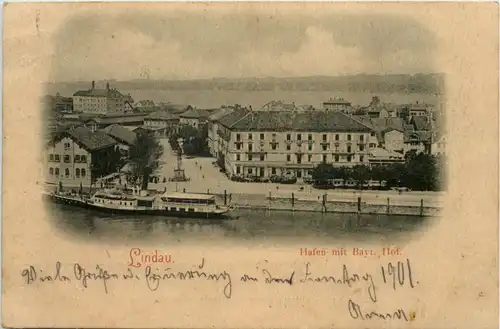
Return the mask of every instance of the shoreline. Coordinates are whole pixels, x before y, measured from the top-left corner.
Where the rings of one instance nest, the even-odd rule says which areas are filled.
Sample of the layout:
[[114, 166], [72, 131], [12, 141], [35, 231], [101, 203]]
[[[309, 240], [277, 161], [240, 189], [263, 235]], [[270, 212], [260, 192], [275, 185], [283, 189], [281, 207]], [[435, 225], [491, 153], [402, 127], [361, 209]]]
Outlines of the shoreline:
[[[296, 192], [279, 193], [274, 195], [270, 192], [252, 193], [239, 192], [233, 193], [226, 190], [209, 193], [186, 189], [185, 193], [211, 194], [215, 196], [218, 203], [238, 209], [293, 212], [298, 211], [320, 213], [343, 213], [356, 214], [416, 216], [427, 217], [438, 217], [443, 208], [438, 197], [432, 197], [406, 192], [402, 194], [397, 194], [385, 191], [379, 193], [372, 191], [330, 191], [330, 194], [324, 192], [320, 193]], [[66, 186], [67, 189], [77, 189], [77, 187]], [[45, 185], [49, 187], [58, 188], [54, 185]], [[160, 190], [150, 188], [151, 191]], [[84, 187], [84, 191], [89, 189]]]
[[226, 204], [237, 209], [262, 210], [268, 211], [307, 212], [322, 213], [326, 214], [333, 213], [359, 214], [382, 215], [389, 215], [431, 217], [439, 217], [442, 207], [420, 205], [420, 206], [411, 205], [385, 204], [376, 204], [368, 202], [342, 201], [330, 201], [296, 200], [281, 198], [267, 198], [248, 200], [242, 200], [238, 198], [238, 200], [229, 200]]

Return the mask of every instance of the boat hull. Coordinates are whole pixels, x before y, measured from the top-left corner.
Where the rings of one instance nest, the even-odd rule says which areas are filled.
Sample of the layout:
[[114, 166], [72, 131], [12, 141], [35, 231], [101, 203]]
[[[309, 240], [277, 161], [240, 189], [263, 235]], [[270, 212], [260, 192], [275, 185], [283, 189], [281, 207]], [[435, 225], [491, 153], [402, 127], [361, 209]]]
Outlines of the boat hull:
[[68, 197], [51, 194], [47, 194], [46, 198], [55, 203], [68, 205], [72, 206], [105, 213], [112, 214], [137, 215], [160, 216], [182, 218], [203, 218], [212, 219], [216, 218], [220, 219], [229, 218], [228, 212], [197, 212], [175, 211], [166, 209], [147, 209], [143, 210], [135, 209], [111, 208], [101, 206], [101, 205], [88, 202], [88, 200], [82, 199], [75, 197]]

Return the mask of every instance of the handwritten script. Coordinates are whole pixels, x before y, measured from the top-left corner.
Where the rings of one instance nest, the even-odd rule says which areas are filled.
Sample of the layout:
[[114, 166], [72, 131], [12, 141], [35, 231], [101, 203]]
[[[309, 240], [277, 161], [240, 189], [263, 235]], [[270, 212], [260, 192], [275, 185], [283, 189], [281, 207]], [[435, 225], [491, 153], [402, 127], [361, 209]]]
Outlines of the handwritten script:
[[[129, 268], [119, 273], [108, 270], [103, 265], [87, 266], [77, 263], [64, 265], [58, 262], [48, 269], [44, 269], [28, 264], [20, 273], [24, 284], [31, 286], [51, 284], [68, 284], [75, 283], [82, 289], [94, 288], [101, 289], [107, 294], [113, 286], [113, 282], [124, 281], [133, 281], [142, 284], [151, 292], [156, 292], [171, 281], [183, 281], [187, 282], [208, 281], [219, 287], [222, 295], [227, 299], [231, 299], [236, 291], [236, 286], [252, 284], [277, 285], [288, 287], [299, 285], [327, 285], [338, 286], [364, 291], [371, 304], [376, 304], [378, 300], [379, 289], [383, 286], [385, 290], [414, 289], [419, 283], [415, 280], [410, 259], [383, 264], [372, 272], [357, 273], [350, 270], [346, 264], [339, 264], [337, 271], [333, 273], [318, 273], [309, 262], [304, 263], [302, 267], [278, 273], [265, 266], [257, 266], [256, 271], [251, 273], [231, 273], [226, 270], [213, 270], [207, 267], [204, 257], [199, 263], [183, 268], [148, 266], [142, 269]], [[398, 320], [409, 322], [414, 319], [414, 314], [401, 308], [380, 313], [373, 311], [366, 310], [357, 302], [349, 298], [345, 310], [352, 319], [359, 320], [368, 320], [374, 318], [385, 320]]]

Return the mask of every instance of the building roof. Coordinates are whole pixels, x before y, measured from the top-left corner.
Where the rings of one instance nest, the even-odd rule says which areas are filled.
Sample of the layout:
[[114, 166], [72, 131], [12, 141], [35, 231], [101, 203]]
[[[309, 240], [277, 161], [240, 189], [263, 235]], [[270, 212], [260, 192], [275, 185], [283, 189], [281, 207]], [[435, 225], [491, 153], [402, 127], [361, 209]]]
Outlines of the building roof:
[[404, 132], [404, 123], [402, 119], [401, 118], [391, 117], [388, 117], [384, 118], [370, 118], [370, 123], [374, 130], [384, 132], [382, 131], [397, 130], [401, 132]]
[[425, 142], [430, 142], [432, 138], [432, 132], [428, 131], [405, 131], [404, 142], [422, 142], [427, 143]]
[[238, 108], [240, 109], [235, 109], [234, 111], [227, 113], [219, 118], [218, 121], [220, 123], [224, 126], [229, 128], [235, 123], [242, 118], [251, 111], [245, 108]]
[[180, 114], [179, 116], [182, 118], [208, 118], [210, 114], [209, 113], [209, 112], [203, 109], [202, 109], [191, 108], [186, 111]]
[[368, 106], [368, 107], [364, 109], [367, 113], [379, 113], [384, 110], [388, 111], [387, 110], [385, 107], [386, 106], [378, 105], [376, 106]]
[[427, 111], [428, 106], [424, 104], [410, 104], [409, 107], [410, 111]]
[[362, 132], [368, 132], [373, 129], [366, 124], [340, 112], [316, 111], [301, 112], [283, 111], [274, 111], [270, 112], [264, 111], [248, 111], [243, 115], [229, 115], [222, 118], [221, 123], [229, 128], [233, 130], [246, 131], [286, 131], [323, 132], [341, 131]]
[[211, 121], [218, 121], [219, 119], [232, 112], [235, 110], [233, 107], [223, 107], [215, 111], [210, 114], [209, 119]]
[[142, 125], [140, 126], [135, 128], [134, 131], [135, 132], [146, 131], [151, 132], [156, 131], [160, 131], [166, 128], [162, 127], [158, 127]]
[[192, 106], [190, 105], [177, 104], [169, 103], [161, 103], [160, 105], [160, 109], [163, 110], [167, 110], [171, 111], [175, 114], [179, 114], [184, 112], [192, 108]]
[[296, 107], [294, 103], [285, 103], [282, 101], [281, 100], [277, 101], [273, 100], [274, 101], [271, 101], [262, 106], [262, 109], [266, 110], [264, 109], [267, 107], [272, 108], [270, 109], [280, 111], [285, 110], [294, 110]]
[[382, 159], [402, 159], [405, 157], [401, 154], [396, 152], [392, 152], [387, 150], [383, 148], [375, 148], [369, 150], [370, 157], [377, 159], [377, 160]]
[[155, 105], [155, 103], [151, 100], [142, 100], [136, 103], [137, 108], [138, 107], [154, 107]]
[[136, 123], [143, 122], [145, 115], [122, 115], [120, 116], [114, 116], [110, 117], [108, 116], [96, 117], [86, 120], [85, 123], [87, 123], [93, 121], [100, 125], [124, 124], [131, 123]]
[[415, 130], [431, 130], [431, 124], [428, 117], [424, 116], [416, 116], [411, 119], [414, 126]]
[[136, 138], [136, 134], [132, 131], [122, 126], [115, 124], [114, 124], [107, 127], [102, 130], [103, 131], [113, 138], [119, 142], [124, 143], [128, 145], [132, 145], [134, 142]]
[[81, 90], [74, 93], [73, 96], [98, 97], [106, 97], [115, 98], [126, 97], [118, 91], [119, 90], [109, 88], [111, 89], [95, 89]]
[[162, 120], [178, 120], [179, 118], [179, 116], [170, 111], [166, 110], [161, 110], [150, 113], [147, 117], [147, 118], [151, 119]]
[[93, 151], [115, 145], [116, 141], [111, 137], [105, 133], [101, 131], [92, 132], [91, 130], [85, 127], [79, 127], [73, 128], [73, 127], [62, 132], [55, 137], [52, 142], [56, 142], [66, 136], [70, 138], [75, 142], [85, 149], [89, 151]]

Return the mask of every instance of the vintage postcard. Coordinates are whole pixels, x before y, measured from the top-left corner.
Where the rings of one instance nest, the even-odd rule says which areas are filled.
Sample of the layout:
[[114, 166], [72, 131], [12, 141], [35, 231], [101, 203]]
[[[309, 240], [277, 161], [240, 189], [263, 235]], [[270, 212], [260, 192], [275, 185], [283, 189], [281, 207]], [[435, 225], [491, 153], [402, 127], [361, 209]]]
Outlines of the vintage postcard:
[[4, 5], [3, 40], [3, 114], [2, 323], [3, 327], [122, 328], [498, 328], [498, 5], [489, 3], [100, 3], [13, 3]]

